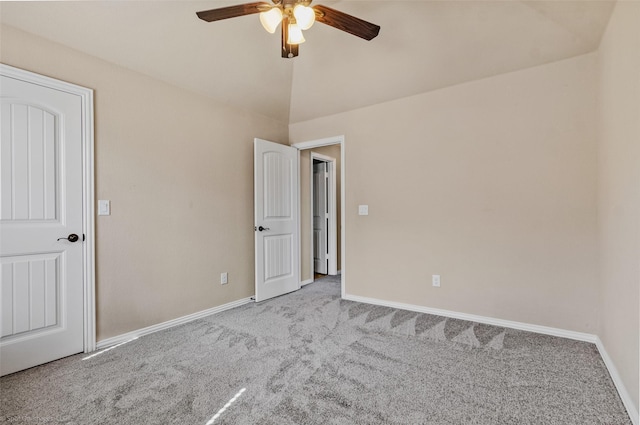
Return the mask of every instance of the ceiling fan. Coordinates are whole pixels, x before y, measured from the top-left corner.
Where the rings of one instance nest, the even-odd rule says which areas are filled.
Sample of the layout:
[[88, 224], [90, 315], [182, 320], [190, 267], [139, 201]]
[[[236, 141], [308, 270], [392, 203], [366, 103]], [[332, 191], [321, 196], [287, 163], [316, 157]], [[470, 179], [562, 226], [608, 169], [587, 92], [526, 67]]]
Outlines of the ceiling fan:
[[370, 40], [376, 37], [380, 30], [379, 26], [342, 12], [322, 5], [309, 6], [312, 0], [271, 0], [274, 3], [256, 2], [201, 11], [196, 13], [199, 19], [209, 22], [259, 13], [262, 25], [269, 33], [274, 33], [278, 25], [281, 24], [281, 54], [283, 58], [292, 58], [298, 56], [299, 50], [299, 45], [305, 41], [302, 31], [308, 29], [317, 21], [362, 38], [366, 40]]

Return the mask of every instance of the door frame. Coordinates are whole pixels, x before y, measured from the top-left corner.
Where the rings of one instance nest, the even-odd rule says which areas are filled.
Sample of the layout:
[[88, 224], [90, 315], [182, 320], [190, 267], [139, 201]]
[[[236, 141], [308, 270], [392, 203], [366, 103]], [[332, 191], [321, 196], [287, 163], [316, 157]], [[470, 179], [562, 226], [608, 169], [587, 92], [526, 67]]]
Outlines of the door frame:
[[83, 321], [83, 345], [85, 353], [96, 350], [96, 319], [95, 296], [95, 222], [94, 218], [95, 210], [94, 190], [95, 184], [94, 159], [94, 129], [93, 90], [88, 88], [66, 82], [0, 63], [0, 74], [7, 77], [33, 84], [76, 95], [81, 99], [81, 114], [82, 161], [83, 233], [86, 237], [83, 246]]
[[[328, 254], [329, 258], [327, 270], [328, 275], [337, 275], [337, 221], [336, 217], [337, 213], [336, 208], [336, 159], [319, 153], [311, 152], [310, 159], [311, 163], [310, 172], [310, 197], [312, 206], [311, 211], [311, 256], [312, 264], [314, 264], [313, 249], [314, 245], [313, 228], [314, 183], [314, 168], [313, 170], [314, 160], [317, 160], [329, 164], [329, 182], [327, 186], [328, 196], [328, 204], [327, 208], [329, 212], [329, 220], [327, 230], [327, 234]], [[312, 281], [315, 279], [312, 274]]]
[[[300, 157], [300, 151], [320, 147], [334, 145], [340, 145], [340, 154], [341, 162], [340, 167], [341, 189], [340, 197], [341, 201], [341, 215], [340, 219], [341, 231], [341, 271], [340, 275], [341, 281], [341, 297], [345, 298], [346, 272], [346, 227], [346, 178], [345, 165], [346, 167], [345, 154], [345, 135], [340, 135], [326, 138], [294, 143], [291, 146], [298, 149], [298, 157]], [[299, 251], [299, 267], [301, 267], [301, 254]], [[299, 196], [298, 208], [300, 213], [300, 194]]]

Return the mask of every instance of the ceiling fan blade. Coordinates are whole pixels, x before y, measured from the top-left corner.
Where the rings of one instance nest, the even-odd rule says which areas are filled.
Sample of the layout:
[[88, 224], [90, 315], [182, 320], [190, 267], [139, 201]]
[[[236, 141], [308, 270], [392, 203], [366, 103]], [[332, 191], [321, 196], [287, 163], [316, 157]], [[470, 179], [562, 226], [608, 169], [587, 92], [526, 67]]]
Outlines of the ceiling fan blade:
[[271, 7], [270, 3], [258, 2], [250, 3], [202, 11], [196, 13], [199, 18], [205, 21], [210, 22], [247, 15], [258, 13], [270, 9]]
[[380, 26], [371, 23], [347, 14], [331, 8], [321, 5], [312, 6], [316, 13], [316, 19], [317, 21], [362, 38], [366, 40], [370, 40], [374, 38], [379, 34]]
[[289, 18], [285, 15], [281, 24], [281, 58], [293, 58], [299, 56], [299, 45], [293, 45], [287, 43], [288, 37]]

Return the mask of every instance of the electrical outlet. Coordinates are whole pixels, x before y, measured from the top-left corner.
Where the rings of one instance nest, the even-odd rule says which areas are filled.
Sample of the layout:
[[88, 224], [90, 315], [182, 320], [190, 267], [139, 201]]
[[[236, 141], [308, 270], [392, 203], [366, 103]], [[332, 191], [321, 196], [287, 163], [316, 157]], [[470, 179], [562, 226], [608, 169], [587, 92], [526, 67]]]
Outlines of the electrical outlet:
[[222, 273], [221, 272], [220, 279], [220, 283], [223, 285], [228, 283], [228, 273], [226, 272]]
[[432, 283], [433, 287], [440, 287], [440, 275], [432, 275]]

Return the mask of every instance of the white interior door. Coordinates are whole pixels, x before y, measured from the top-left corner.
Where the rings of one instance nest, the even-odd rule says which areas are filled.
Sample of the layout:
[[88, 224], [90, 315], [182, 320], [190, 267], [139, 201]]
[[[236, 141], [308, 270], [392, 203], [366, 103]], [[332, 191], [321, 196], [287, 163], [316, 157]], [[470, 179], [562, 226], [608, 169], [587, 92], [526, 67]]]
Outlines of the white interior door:
[[298, 152], [295, 148], [255, 138], [254, 149], [255, 262], [255, 297], [257, 302], [300, 289], [299, 268], [299, 231], [298, 208]]
[[1, 111], [0, 144], [0, 231], [2, 235], [0, 246], [1, 281], [0, 286], [0, 374], [7, 374], [83, 351], [83, 250], [82, 99], [77, 95], [2, 75], [0, 82]]
[[328, 164], [325, 162], [317, 162], [313, 164], [313, 224], [314, 272], [322, 274], [327, 274], [328, 270], [328, 221], [329, 217], [328, 210], [328, 181], [329, 175], [327, 170]]

